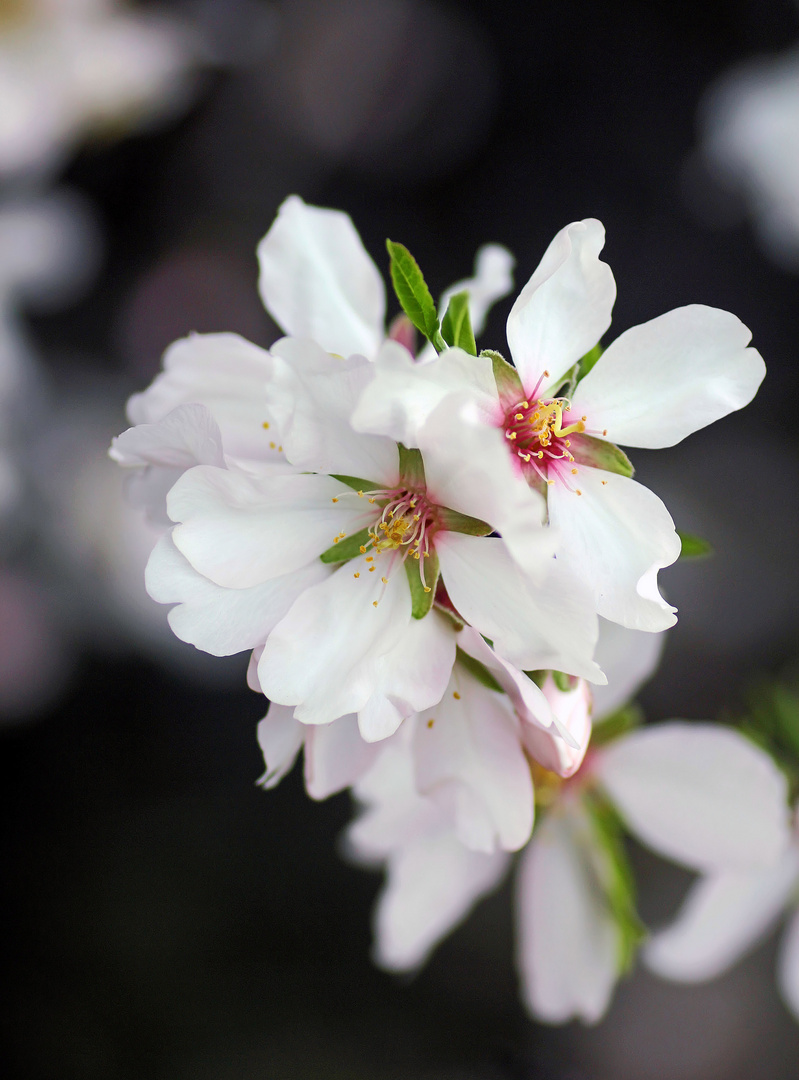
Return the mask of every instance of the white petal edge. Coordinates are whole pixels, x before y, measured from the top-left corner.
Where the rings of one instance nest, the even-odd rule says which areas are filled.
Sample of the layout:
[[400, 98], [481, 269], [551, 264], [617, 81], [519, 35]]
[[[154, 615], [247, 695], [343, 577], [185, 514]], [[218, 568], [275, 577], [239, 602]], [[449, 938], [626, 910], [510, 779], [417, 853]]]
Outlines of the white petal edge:
[[151, 424], [141, 424], [128, 429], [112, 441], [109, 456], [123, 466], [132, 467], [151, 465], [187, 469], [199, 464], [224, 467], [225, 463], [220, 429], [208, 409], [199, 403], [177, 406], [161, 420]]
[[599, 636], [595, 655], [595, 659], [607, 676], [607, 685], [593, 687], [593, 718], [595, 724], [614, 712], [631, 700], [654, 673], [659, 665], [666, 639], [666, 632], [655, 633], [633, 630], [601, 618], [599, 622]]
[[292, 710], [272, 703], [266, 715], [259, 723], [257, 729], [258, 742], [265, 759], [266, 772], [258, 781], [259, 785], [267, 789], [275, 787], [292, 768], [303, 742], [305, 728], [293, 718]]

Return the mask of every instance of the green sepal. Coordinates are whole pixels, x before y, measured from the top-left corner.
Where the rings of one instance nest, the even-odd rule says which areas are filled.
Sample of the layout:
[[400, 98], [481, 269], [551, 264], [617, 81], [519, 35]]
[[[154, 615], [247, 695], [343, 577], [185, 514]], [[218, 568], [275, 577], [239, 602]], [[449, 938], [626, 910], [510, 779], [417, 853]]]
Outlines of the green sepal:
[[320, 557], [321, 561], [326, 564], [347, 562], [361, 554], [360, 548], [367, 545], [370, 539], [368, 527], [357, 533], [343, 538], [323, 552]]
[[400, 483], [411, 488], [425, 487], [425, 472], [423, 458], [420, 450], [415, 448], [409, 449], [402, 444], [398, 442]]
[[332, 478], [338, 481], [356, 491], [361, 491], [365, 492], [379, 490], [384, 486], [380, 483], [365, 479], [342, 474], [330, 474]]
[[552, 670], [551, 674], [556, 687], [560, 692], [567, 693], [572, 691], [576, 685], [576, 679], [561, 671]]
[[390, 272], [393, 285], [402, 309], [414, 325], [432, 344], [439, 352], [447, 347], [440, 333], [440, 326], [434, 301], [417, 262], [405, 246], [387, 239], [386, 245], [390, 258]]
[[637, 912], [636, 893], [634, 878], [622, 837], [624, 824], [616, 811], [604, 798], [594, 794], [584, 796], [583, 801], [593, 828], [595, 842], [597, 846], [593, 860], [594, 870], [618, 932], [617, 947], [617, 967], [619, 974], [626, 974], [631, 970], [639, 947], [648, 934]]
[[611, 742], [637, 727], [643, 722], [644, 718], [643, 710], [636, 702], [630, 702], [593, 724], [591, 739], [592, 746], [600, 746]]
[[554, 388], [550, 395], [552, 397], [562, 397], [567, 399], [571, 399], [580, 376], [579, 361], [569, 369], [562, 378], [560, 385]]
[[438, 600], [435, 604], [436, 611], [447, 618], [450, 623], [453, 630], [457, 633], [463, 630], [465, 623], [450, 607]]
[[634, 468], [628, 457], [619, 447], [602, 439], [583, 434], [573, 434], [568, 437], [570, 451], [577, 463], [625, 476], [631, 478], [634, 474]]
[[420, 569], [421, 555], [419, 561], [410, 554], [405, 560], [405, 568], [410, 588], [412, 603], [412, 616], [416, 619], [421, 619], [427, 615], [433, 606], [440, 569], [438, 557], [435, 551], [431, 551], [428, 557], [424, 559], [424, 575], [429, 591], [425, 591], [421, 576]]
[[444, 339], [450, 346], [459, 348], [471, 355], [476, 356], [476, 345], [470, 319], [468, 291], [464, 290], [452, 296], [441, 324], [441, 332]]
[[438, 518], [442, 528], [448, 531], [461, 533], [474, 536], [486, 536], [491, 534], [493, 530], [491, 525], [481, 520], [447, 508], [438, 508]]
[[546, 670], [530, 670], [522, 672], [539, 687], [542, 690], [545, 683], [549, 672]]
[[460, 663], [467, 670], [484, 686], [496, 692], [503, 693], [505, 692], [486, 666], [457, 646], [456, 653], [456, 663]]
[[575, 384], [579, 383], [593, 368], [603, 353], [604, 349], [601, 343], [598, 343], [582, 357], [578, 363], [578, 373]]
[[491, 358], [496, 386], [502, 404], [505, 409], [509, 409], [524, 399], [524, 388], [517, 369], [512, 365], [499, 353], [493, 350], [483, 350], [479, 356]]
[[681, 547], [680, 558], [694, 558], [708, 556], [713, 554], [713, 549], [711, 544], [706, 540], [698, 536], [677, 530], [681, 543]]

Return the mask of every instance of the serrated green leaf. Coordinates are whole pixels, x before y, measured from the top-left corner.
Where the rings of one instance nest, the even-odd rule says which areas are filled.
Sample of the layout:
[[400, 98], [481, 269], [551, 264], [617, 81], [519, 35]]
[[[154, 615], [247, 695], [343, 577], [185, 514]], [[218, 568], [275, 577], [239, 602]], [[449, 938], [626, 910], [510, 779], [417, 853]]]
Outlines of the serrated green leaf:
[[369, 538], [369, 529], [365, 528], [355, 534], [342, 538], [321, 554], [320, 558], [322, 562], [327, 564], [342, 563], [350, 560], [361, 554], [360, 548], [367, 545]]
[[634, 475], [634, 469], [627, 455], [618, 447], [611, 443], [604, 440], [583, 434], [571, 434], [569, 438], [569, 449], [577, 463], [611, 472], [630, 478]]
[[441, 330], [443, 338], [450, 346], [459, 348], [471, 355], [476, 357], [476, 345], [470, 319], [469, 304], [469, 292], [464, 290], [452, 296], [441, 324]]
[[505, 692], [501, 686], [486, 666], [458, 647], [456, 650], [456, 662], [460, 663], [467, 670], [484, 686], [494, 691], [501, 693]]
[[677, 530], [681, 543], [680, 558], [691, 558], [707, 556], [713, 554], [713, 549], [710, 543], [706, 540], [698, 536]]
[[576, 382], [578, 383], [592, 370], [603, 353], [604, 349], [600, 342], [598, 343], [578, 361], [579, 370]]
[[493, 530], [491, 525], [479, 519], [468, 516], [447, 508], [439, 508], [438, 517], [442, 528], [446, 530], [476, 536], [486, 536], [491, 534]]
[[417, 448], [409, 449], [402, 444], [398, 442], [399, 460], [399, 471], [401, 483], [412, 488], [419, 488], [425, 486], [425, 475], [424, 464], [421, 452]]
[[361, 491], [366, 492], [379, 490], [384, 486], [380, 483], [365, 479], [342, 474], [329, 474], [335, 479], [356, 491]]
[[524, 388], [517, 369], [512, 365], [499, 353], [493, 350], [482, 350], [479, 356], [491, 358], [494, 377], [501, 403], [505, 409], [511, 408], [524, 399]]
[[395, 291], [403, 310], [416, 328], [440, 351], [446, 344], [440, 334], [440, 326], [434, 301], [417, 262], [404, 245], [388, 240], [386, 244], [390, 259], [390, 274]]
[[594, 828], [594, 837], [597, 848], [594, 866], [599, 884], [617, 928], [617, 962], [619, 973], [624, 974], [630, 971], [639, 947], [648, 934], [637, 912], [636, 893], [634, 878], [627, 853], [622, 840], [623, 824], [614, 808], [603, 799], [594, 795], [584, 797], [583, 803]]
[[637, 703], [631, 702], [593, 724], [591, 739], [592, 746], [601, 746], [613, 741], [641, 724], [644, 719], [643, 711]]
[[[412, 555], [407, 557], [404, 564], [410, 588], [412, 601], [412, 615], [416, 620], [427, 616], [433, 605], [440, 570], [438, 557], [434, 550], [426, 558], [417, 560]], [[421, 575], [423, 561], [424, 583]]]

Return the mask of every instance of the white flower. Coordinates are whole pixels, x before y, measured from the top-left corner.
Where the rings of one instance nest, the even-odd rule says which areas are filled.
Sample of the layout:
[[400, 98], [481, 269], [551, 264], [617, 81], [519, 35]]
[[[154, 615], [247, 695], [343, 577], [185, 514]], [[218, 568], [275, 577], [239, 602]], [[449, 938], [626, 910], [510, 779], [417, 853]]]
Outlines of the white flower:
[[[313, 339], [327, 351], [346, 357], [356, 353], [373, 359], [386, 336], [385, 324], [386, 294], [382, 276], [362, 244], [349, 216], [339, 211], [310, 206], [294, 195], [283, 201], [275, 221], [258, 246], [260, 271], [259, 288], [267, 311], [288, 336]], [[499, 245], [487, 245], [478, 251], [474, 276], [447, 289], [442, 299], [442, 312], [454, 292], [469, 290], [472, 323], [476, 334], [482, 329], [490, 306], [512, 290], [513, 256]]]
[[5, 8], [0, 23], [0, 177], [43, 172], [59, 164], [76, 143], [88, 135], [124, 130], [150, 118], [168, 113], [184, 101], [187, 70], [192, 63], [195, 46], [183, 28], [159, 14], [128, 11], [115, 0], [18, 0]]
[[[522, 855], [516, 884], [517, 958], [526, 1002], [534, 1017], [560, 1023], [574, 1016], [594, 1023], [606, 1010], [615, 982], [631, 961], [641, 933], [617, 838], [618, 819], [646, 845], [692, 869], [726, 871], [766, 867], [781, 855], [788, 840], [784, 779], [767, 756], [737, 733], [715, 725], [673, 722], [635, 731], [592, 749], [580, 769], [561, 768], [560, 776], [534, 764], [535, 797], [543, 816]], [[418, 965], [478, 898], [497, 885], [507, 869], [507, 860], [496, 858], [498, 846], [476, 859], [476, 843], [465, 844], [446, 802], [423, 798], [411, 755], [396, 740], [353, 790], [367, 808], [348, 833], [349, 850], [366, 861], [385, 862], [389, 880], [378, 904], [376, 923], [378, 962], [397, 971]], [[586, 718], [571, 690], [560, 701], [561, 716], [578, 726]], [[442, 859], [438, 875], [425, 859], [428, 846]], [[417, 900], [441, 894], [441, 910]], [[647, 634], [629, 636], [631, 652], [639, 640]], [[458, 867], [451, 880], [446, 877], [449, 865]]]
[[778, 960], [778, 984], [786, 1004], [799, 1021], [799, 821], [796, 817], [793, 842], [773, 865], [752, 871], [721, 871], [704, 876], [691, 888], [674, 923], [653, 936], [643, 952], [644, 961], [650, 969], [663, 977], [683, 982], [702, 982], [721, 974], [765, 936], [787, 909], [789, 914]]
[[748, 202], [763, 245], [775, 258], [795, 268], [799, 257], [799, 55], [795, 48], [781, 55], [750, 62], [724, 75], [705, 97], [700, 114], [701, 138], [700, 150], [710, 169], [728, 185], [740, 189]]
[[[609, 328], [616, 289], [611, 270], [598, 257], [605, 239], [601, 223], [590, 219], [561, 229], [516, 301], [507, 320], [507, 337], [516, 368], [490, 356], [470, 357], [458, 349], [446, 350], [430, 364], [417, 365], [402, 351], [385, 346], [376, 359], [374, 380], [364, 393], [352, 422], [359, 430], [387, 432], [406, 445], [420, 447], [428, 461], [458, 462], [474, 476], [472, 514], [491, 520], [523, 567], [527, 565], [526, 540], [533, 503], [545, 492], [549, 522], [559, 535], [558, 557], [590, 586], [598, 614], [630, 628], [656, 631], [674, 624], [673, 610], [657, 592], [657, 571], [677, 559], [681, 544], [665, 506], [652, 492], [631, 479], [631, 466], [612, 443], [651, 448], [667, 447], [750, 401], [765, 373], [758, 352], [746, 348], [751, 332], [731, 313], [697, 305], [678, 309], [621, 334], [571, 392], [568, 373]], [[501, 505], [490, 494], [489, 476], [500, 479]]]

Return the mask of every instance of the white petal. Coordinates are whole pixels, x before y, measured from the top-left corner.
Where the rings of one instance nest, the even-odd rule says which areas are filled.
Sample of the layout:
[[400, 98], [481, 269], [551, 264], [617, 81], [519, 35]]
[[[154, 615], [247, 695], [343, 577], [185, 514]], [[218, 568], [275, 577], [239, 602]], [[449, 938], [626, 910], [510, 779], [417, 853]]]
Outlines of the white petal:
[[501, 429], [485, 423], [474, 403], [453, 398], [442, 402], [419, 433], [419, 442], [423, 452], [428, 492], [435, 503], [487, 522], [502, 535], [508, 549], [521, 568], [535, 581], [542, 579], [555, 551], [558, 539], [554, 531], [543, 527], [546, 512], [545, 503], [540, 494], [529, 486], [521, 473]]
[[574, 482], [582, 495], [571, 492], [558, 482], [548, 488], [548, 503], [551, 522], [560, 535], [559, 557], [592, 588], [597, 612], [605, 618], [631, 628], [655, 632], [675, 624], [674, 609], [663, 600], [657, 589], [657, 570], [672, 563], [680, 556], [681, 544], [670, 515], [661, 500], [647, 488], [628, 477], [581, 465]]
[[379, 659], [394, 647], [408, 631], [411, 618], [410, 592], [404, 570], [399, 566], [390, 577], [383, 593], [378, 573], [373, 577], [362, 569], [360, 579], [354, 580], [352, 567], [360, 562], [354, 559], [320, 584], [304, 592], [269, 637], [259, 665], [259, 679], [264, 692], [271, 700], [296, 706], [295, 717], [305, 723], [322, 724], [363, 708], [372, 696], [386, 693], [387, 674]]
[[738, 732], [718, 725], [675, 721], [632, 732], [597, 752], [595, 771], [629, 827], [647, 846], [689, 867], [701, 870], [743, 870], [768, 865], [777, 859], [788, 843], [786, 780], [771, 758]]
[[235, 334], [193, 334], [172, 344], [163, 357], [164, 370], [145, 392], [132, 396], [127, 405], [128, 416], [134, 424], [150, 424], [158, 422], [179, 405], [197, 403], [206, 406], [219, 425], [227, 455], [256, 460], [279, 460], [283, 457], [276, 451], [280, 438], [268, 405], [267, 392], [273, 365], [267, 352]]
[[655, 672], [659, 664], [666, 638], [665, 632], [655, 633], [632, 630], [601, 618], [599, 624], [599, 638], [594, 658], [608, 677], [607, 685], [594, 687], [593, 692], [593, 717], [595, 723], [614, 712], [632, 699], [641, 687]]
[[398, 454], [395, 439], [356, 432], [349, 421], [362, 391], [372, 377], [372, 364], [359, 355], [346, 359], [331, 355], [308, 339], [283, 338], [271, 348], [276, 370], [270, 389], [270, 405], [279, 425], [286, 457], [296, 467], [305, 470], [354, 476], [389, 486], [395, 485], [398, 477]]
[[579, 383], [573, 399], [574, 410], [586, 414], [588, 430], [606, 430], [608, 439], [624, 445], [658, 449], [674, 445], [693, 432], [750, 403], [765, 375], [765, 364], [756, 349], [746, 348], [752, 333], [734, 314], [697, 304], [677, 309], [628, 331], [612, 343], [589, 374]]
[[439, 702], [446, 691], [455, 658], [456, 648], [455, 634], [448, 620], [434, 610], [420, 620], [413, 619], [395, 646], [375, 660], [375, 681], [379, 689], [358, 712], [360, 728], [363, 738], [370, 742], [381, 740], [394, 733], [404, 719]]
[[546, 730], [550, 729], [554, 722], [552, 710], [546, 696], [536, 683], [523, 671], [503, 659], [472, 626], [466, 625], [458, 635], [458, 647], [468, 655], [480, 661], [490, 671], [511, 701], [518, 715], [527, 723], [532, 723]]
[[794, 849], [772, 867], [749, 872], [721, 873], [702, 878], [691, 888], [673, 924], [653, 936], [643, 950], [643, 960], [650, 970], [666, 978], [684, 982], [700, 982], [720, 975], [763, 938], [781, 914], [791, 894], [799, 885], [799, 857]]
[[549, 373], [541, 388], [554, 387], [568, 369], [597, 343], [610, 325], [616, 289], [611, 269], [597, 257], [604, 246], [604, 227], [593, 218], [568, 225], [555, 236], [536, 270], [515, 301], [507, 322], [507, 337], [511, 353], [527, 393], [532, 393], [545, 370]]
[[266, 716], [258, 723], [257, 734], [260, 747], [263, 754], [267, 771], [258, 783], [267, 789], [275, 787], [291, 769], [304, 739], [304, 727], [293, 718], [291, 709], [271, 703]]
[[477, 338], [484, 328], [488, 312], [495, 303], [510, 293], [513, 287], [513, 271], [516, 261], [513, 255], [503, 246], [496, 244], [489, 244], [481, 247], [476, 254], [474, 277], [454, 283], [443, 293], [438, 309], [443, 314], [446, 310], [452, 296], [466, 290], [469, 294], [469, 304], [470, 320], [474, 334]]
[[385, 290], [379, 271], [365, 249], [349, 216], [341, 212], [307, 205], [296, 195], [286, 199], [279, 209], [277, 218], [257, 247], [260, 269], [259, 290], [266, 309], [286, 334], [298, 337], [310, 337], [328, 351], [346, 356], [356, 353], [373, 356], [384, 336]]
[[165, 467], [187, 469], [199, 464], [225, 467], [221, 435], [218, 425], [206, 408], [198, 404], [178, 406], [161, 420], [152, 424], [140, 424], [127, 430], [113, 440], [109, 455], [122, 466], [160, 465]]
[[777, 970], [778, 983], [783, 999], [795, 1018], [799, 1022], [799, 912], [793, 916], [788, 925], [785, 936], [781, 944]]
[[375, 764], [354, 784], [353, 793], [366, 810], [348, 826], [343, 838], [345, 854], [354, 862], [366, 865], [378, 865], [393, 852], [409, 846], [419, 839], [452, 832], [443, 814], [433, 801], [421, 797], [416, 790], [412, 755], [404, 727], [395, 737], [381, 744]]
[[351, 420], [355, 430], [388, 436], [408, 447], [419, 447], [420, 430], [441, 402], [453, 397], [465, 397], [474, 402], [480, 416], [501, 425], [503, 418], [496, 387], [491, 360], [487, 357], [473, 357], [459, 349], [448, 349], [425, 364], [418, 363], [404, 347], [393, 341], [383, 343], [371, 371], [371, 380], [366, 384]]
[[444, 582], [451, 600], [464, 619], [492, 641], [496, 652], [522, 670], [554, 669], [602, 682], [604, 677], [591, 658], [596, 643], [597, 625], [582, 588], [567, 575], [557, 561], [553, 559], [546, 580], [535, 588], [515, 565], [502, 539], [447, 533], [436, 538], [436, 546]]
[[535, 1018], [551, 1023], [562, 1023], [574, 1017], [593, 1024], [601, 1018], [607, 1008], [617, 977], [617, 930], [598, 887], [587, 846], [592, 843], [586, 822], [576, 813], [552, 813], [539, 825], [522, 858], [517, 881], [517, 961], [526, 1005]]
[[498, 886], [510, 864], [507, 853], [480, 854], [465, 847], [453, 836], [444, 834], [419, 840], [396, 852], [389, 858], [387, 883], [379, 898], [374, 918], [375, 960], [383, 968], [396, 971], [410, 970], [421, 966], [437, 943], [466, 917], [477, 901]]
[[460, 665], [455, 671], [443, 699], [435, 707], [420, 715], [414, 730], [413, 742], [417, 787], [420, 793], [434, 799], [452, 822], [460, 841], [471, 849], [488, 853], [498, 848], [517, 850], [528, 840], [533, 822], [533, 793], [529, 767], [520, 744], [518, 727], [511, 704], [505, 696], [483, 686]]
[[173, 521], [181, 522], [173, 531], [173, 542], [196, 570], [217, 584], [230, 588], [246, 588], [303, 567], [333, 545], [336, 535], [357, 533], [364, 525], [358, 496], [332, 503], [345, 490], [340, 483], [327, 476], [301, 475], [274, 476], [202, 466], [187, 471], [169, 492], [167, 510]]
[[178, 638], [216, 656], [230, 655], [263, 644], [271, 631], [305, 589], [324, 579], [332, 570], [317, 560], [298, 570], [249, 588], [229, 589], [215, 584], [196, 572], [174, 545], [169, 534], [159, 540], [150, 557], [145, 574], [145, 582], [149, 595], [158, 602], [178, 604], [169, 613], [170, 626]]
[[306, 790], [313, 799], [321, 800], [352, 785], [373, 763], [380, 749], [377, 745], [367, 743], [360, 734], [356, 715], [347, 715], [329, 724], [312, 727], [300, 724], [305, 730], [304, 767]]

